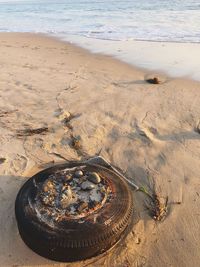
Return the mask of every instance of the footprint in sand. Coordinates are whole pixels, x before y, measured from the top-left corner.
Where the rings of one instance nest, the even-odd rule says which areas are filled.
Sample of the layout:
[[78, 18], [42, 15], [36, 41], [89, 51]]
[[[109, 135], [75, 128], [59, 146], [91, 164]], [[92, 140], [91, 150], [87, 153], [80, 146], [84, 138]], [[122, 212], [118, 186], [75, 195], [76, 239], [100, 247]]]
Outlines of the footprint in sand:
[[23, 85], [26, 89], [30, 90], [34, 89], [32, 87], [32, 85], [28, 84], [23, 84]]
[[13, 160], [12, 159], [10, 167], [11, 169], [14, 173], [23, 173], [25, 170], [27, 166], [27, 158], [21, 155], [17, 154]]
[[15, 85], [17, 86], [21, 85], [21, 82], [17, 81], [15, 81]]
[[26, 141], [24, 144], [24, 149], [28, 158], [31, 160], [35, 162], [35, 164], [43, 164], [41, 163], [52, 161], [52, 159], [48, 154], [48, 146], [49, 144], [47, 143], [49, 139], [47, 137], [41, 138], [36, 137]]
[[137, 124], [139, 123], [135, 122], [133, 128], [134, 126], [135, 132], [129, 136], [139, 138], [143, 141], [146, 142], [150, 143], [148, 142], [154, 142], [152, 141], [156, 142], [160, 141], [158, 137], [159, 134], [158, 133], [157, 129], [153, 127], [147, 127], [149, 128], [142, 126]]

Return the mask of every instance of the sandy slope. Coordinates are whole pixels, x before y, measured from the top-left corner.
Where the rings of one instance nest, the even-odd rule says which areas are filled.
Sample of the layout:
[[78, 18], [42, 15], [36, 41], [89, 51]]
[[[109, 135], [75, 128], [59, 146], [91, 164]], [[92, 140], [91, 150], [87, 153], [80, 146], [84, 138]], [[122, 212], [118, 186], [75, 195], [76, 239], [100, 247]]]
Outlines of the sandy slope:
[[[109, 57], [92, 55], [83, 50], [61, 42], [41, 36], [26, 34], [7, 34], [0, 33], [0, 66], [1, 70], [0, 81], [0, 157], [5, 159], [0, 160], [0, 266], [80, 266], [100, 266], [117, 267], [140, 266], [182, 266], [199, 266], [200, 258], [199, 248], [200, 244], [200, 169], [199, 165], [200, 153], [200, 134], [194, 130], [200, 119], [200, 83], [186, 80], [163, 78], [164, 83], [160, 85], [150, 85], [143, 81], [147, 73], [119, 62]], [[38, 256], [26, 247], [19, 237], [14, 216], [14, 201], [18, 190], [23, 182], [31, 175], [41, 168], [62, 160], [58, 155], [71, 159], [79, 159], [87, 155], [93, 155], [101, 150], [102, 155], [111, 162], [123, 169], [127, 175], [140, 185], [148, 184], [148, 177], [153, 177], [161, 196], [169, 196], [169, 213], [166, 219], [160, 223], [155, 223], [149, 216], [143, 205], [144, 196], [140, 193], [134, 193], [135, 211], [133, 229], [126, 240], [110, 252], [105, 255], [77, 264], [56, 264]], [[20, 129], [48, 127], [49, 131], [44, 135], [16, 136]], [[81, 137], [82, 149], [79, 154], [70, 146], [71, 134]], [[71, 121], [72, 130], [63, 121], [63, 117], [67, 116], [68, 111], [76, 116]]]

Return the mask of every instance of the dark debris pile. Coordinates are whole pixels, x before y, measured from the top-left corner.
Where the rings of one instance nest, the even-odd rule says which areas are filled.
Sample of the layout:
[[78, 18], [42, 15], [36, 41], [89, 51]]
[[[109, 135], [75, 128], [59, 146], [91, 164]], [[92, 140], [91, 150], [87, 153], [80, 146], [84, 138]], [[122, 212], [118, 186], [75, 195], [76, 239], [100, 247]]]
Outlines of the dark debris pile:
[[62, 170], [63, 171], [58, 171], [52, 174], [48, 177], [43, 184], [39, 185], [38, 192], [36, 199], [36, 208], [39, 216], [43, 219], [49, 219], [54, 221], [58, 221], [66, 219], [77, 219], [82, 218], [101, 208], [105, 203], [110, 201], [112, 194], [111, 189], [106, 179], [101, 175], [95, 172], [90, 172], [86, 170], [85, 166], [75, 168]]

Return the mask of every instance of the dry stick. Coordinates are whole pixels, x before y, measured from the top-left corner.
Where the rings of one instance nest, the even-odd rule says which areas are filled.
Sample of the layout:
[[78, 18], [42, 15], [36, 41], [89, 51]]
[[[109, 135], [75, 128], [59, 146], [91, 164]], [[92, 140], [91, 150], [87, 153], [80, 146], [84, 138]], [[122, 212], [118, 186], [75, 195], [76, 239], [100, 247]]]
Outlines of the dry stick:
[[47, 127], [41, 127], [43, 128], [30, 129], [18, 130], [17, 132], [17, 136], [21, 137], [22, 136], [29, 136], [37, 134], [43, 134], [47, 132], [48, 132], [49, 128]]
[[68, 161], [65, 157], [58, 153], [54, 152], [50, 152], [47, 154], [54, 155], [60, 158]]

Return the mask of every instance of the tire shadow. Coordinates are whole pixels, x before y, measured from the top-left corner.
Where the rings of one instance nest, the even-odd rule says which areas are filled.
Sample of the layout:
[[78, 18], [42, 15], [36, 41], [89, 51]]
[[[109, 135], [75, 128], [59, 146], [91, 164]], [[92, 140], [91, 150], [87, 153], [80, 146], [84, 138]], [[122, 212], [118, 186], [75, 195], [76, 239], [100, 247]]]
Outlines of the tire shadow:
[[39, 256], [30, 250], [23, 242], [19, 234], [15, 217], [15, 200], [18, 192], [23, 183], [29, 178], [25, 177], [13, 176], [8, 176], [0, 175], [0, 204], [1, 202], [0, 209], [0, 236], [1, 240], [0, 249], [0, 265], [5, 267], [10, 266], [42, 266], [50, 264], [49, 266], [53, 266], [52, 261], [49, 261]]

